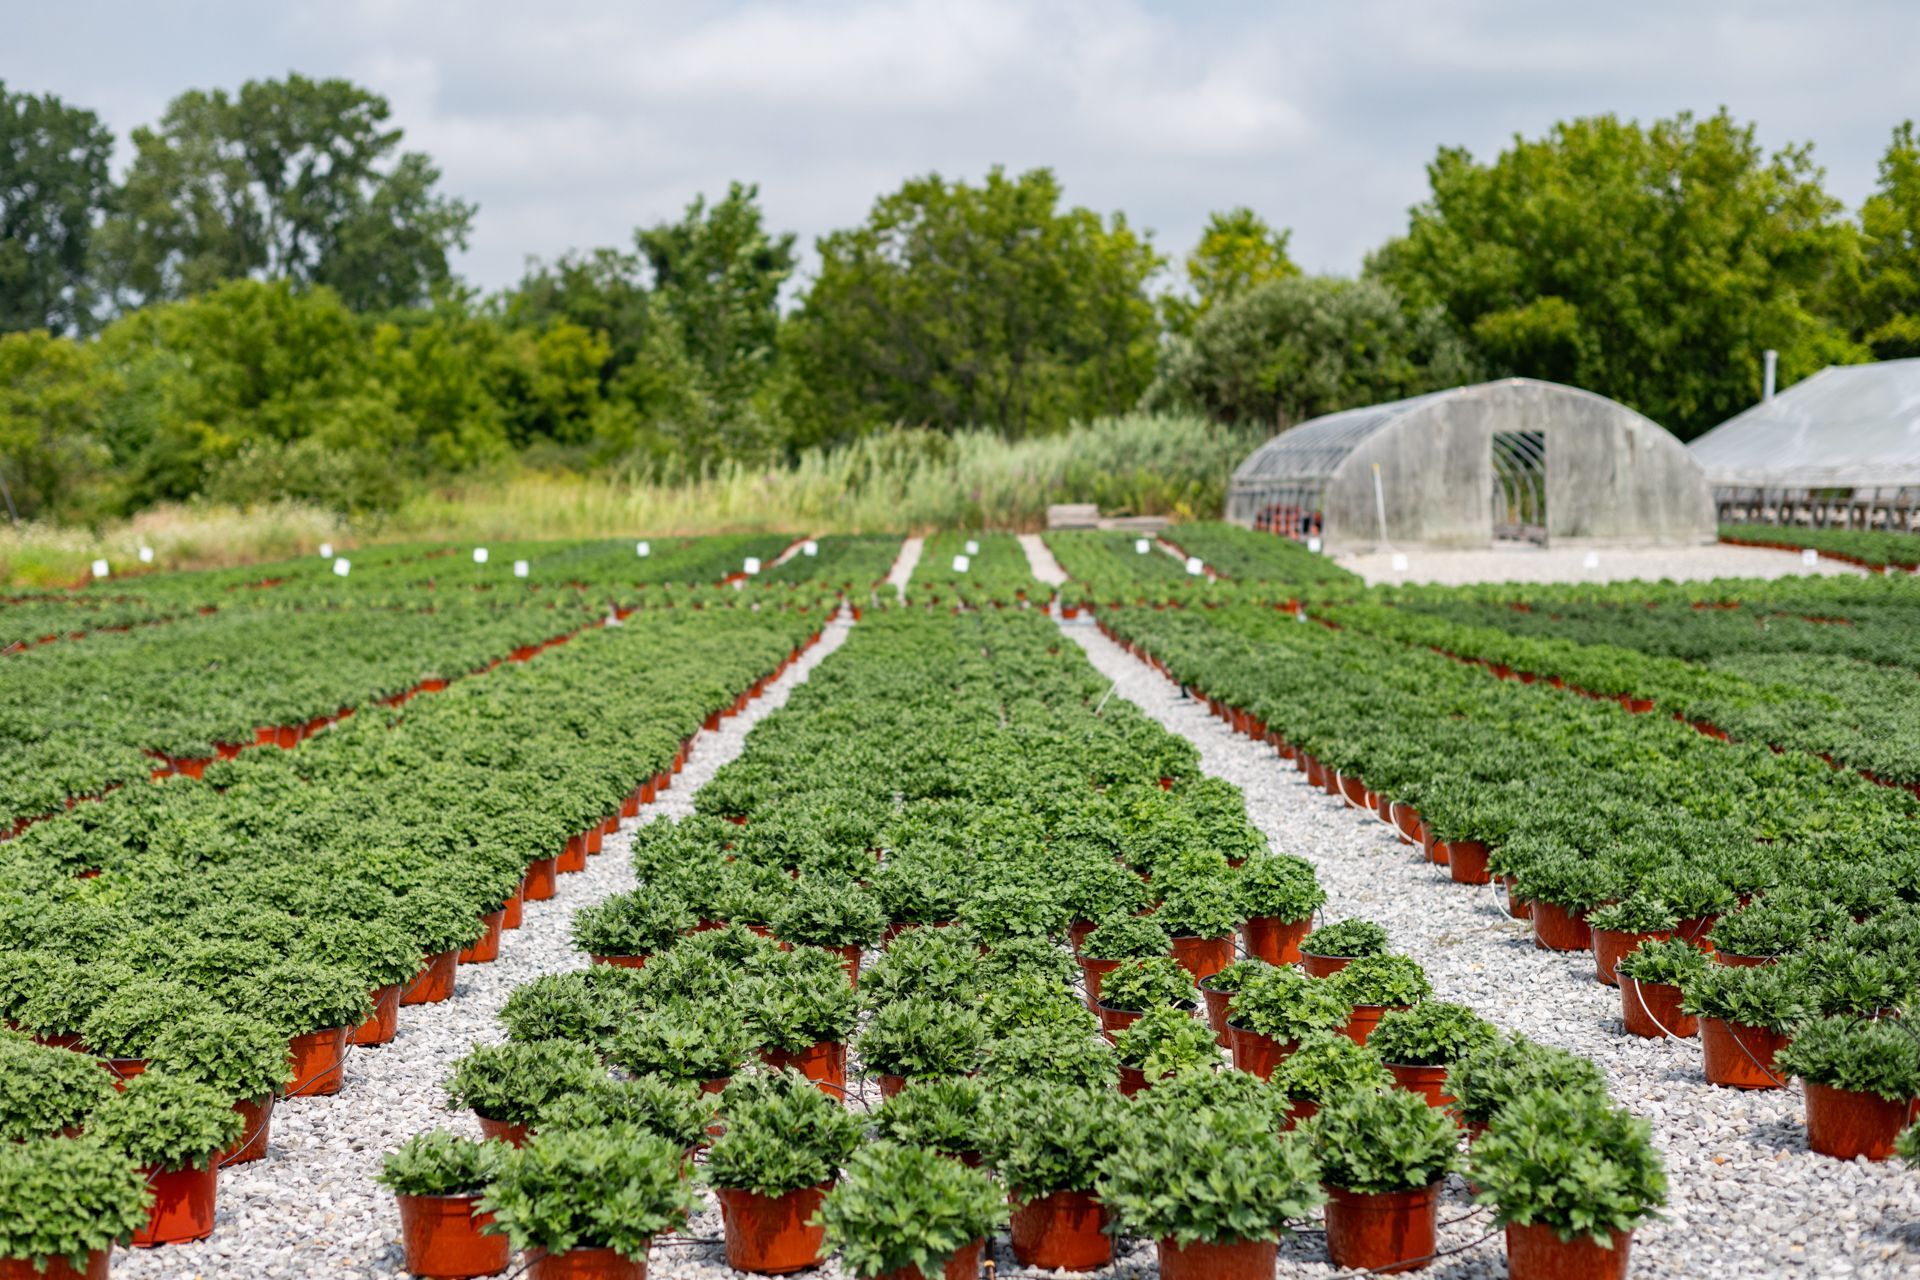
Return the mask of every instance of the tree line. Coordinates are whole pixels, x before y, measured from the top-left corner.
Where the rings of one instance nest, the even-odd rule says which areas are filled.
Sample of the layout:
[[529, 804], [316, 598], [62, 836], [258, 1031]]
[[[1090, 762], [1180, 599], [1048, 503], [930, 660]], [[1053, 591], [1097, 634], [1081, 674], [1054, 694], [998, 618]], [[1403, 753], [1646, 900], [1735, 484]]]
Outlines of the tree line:
[[1768, 152], [1727, 112], [1641, 124], [1605, 115], [1562, 123], [1487, 160], [1444, 148], [1428, 168], [1429, 195], [1353, 278], [1304, 275], [1289, 255], [1289, 235], [1246, 208], [1212, 214], [1198, 243], [1175, 264], [1122, 215], [1070, 205], [1051, 171], [914, 177], [876, 201], [863, 222], [817, 240], [817, 269], [800, 282], [795, 237], [767, 227], [756, 187], [738, 182], [618, 244], [531, 262], [517, 285], [482, 294], [453, 273], [477, 208], [446, 192], [431, 157], [406, 149], [384, 98], [349, 82], [291, 77], [178, 96], [154, 125], [134, 130], [124, 178], [111, 176], [115, 139], [91, 110], [0, 86], [0, 480], [21, 517], [98, 518], [166, 500], [299, 498], [351, 511], [388, 507], [421, 481], [516, 459], [536, 466], [617, 467], [668, 480], [729, 460], [774, 464], [880, 430], [989, 428], [1020, 438], [1144, 406], [1277, 429], [1318, 414], [1498, 375], [1539, 376], [1611, 395], [1689, 438], [1754, 401], [1764, 349], [1779, 350], [1783, 383], [1833, 363], [1920, 355], [1920, 147], [1910, 123], [1894, 128], [1874, 193], [1853, 212], [1829, 194], [1807, 145]]

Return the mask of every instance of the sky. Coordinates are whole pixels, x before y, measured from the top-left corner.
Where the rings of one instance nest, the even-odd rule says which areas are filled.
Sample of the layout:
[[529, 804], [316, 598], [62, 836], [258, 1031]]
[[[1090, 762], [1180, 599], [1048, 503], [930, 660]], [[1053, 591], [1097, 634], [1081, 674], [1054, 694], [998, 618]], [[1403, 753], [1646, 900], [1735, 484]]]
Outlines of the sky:
[[425, 150], [443, 168], [443, 188], [480, 206], [458, 271], [488, 290], [515, 282], [529, 257], [631, 242], [632, 228], [676, 217], [697, 193], [723, 194], [730, 179], [758, 182], [770, 227], [797, 232], [809, 259], [815, 236], [861, 221], [875, 200], [915, 174], [978, 179], [990, 166], [1054, 168], [1071, 203], [1125, 215], [1174, 260], [1195, 242], [1209, 212], [1246, 204], [1292, 234], [1291, 253], [1307, 270], [1352, 274], [1426, 193], [1425, 166], [1443, 145], [1489, 158], [1517, 133], [1537, 137], [1558, 120], [1608, 111], [1644, 121], [1727, 106], [1771, 147], [1810, 141], [1833, 193], [1854, 207], [1870, 191], [1893, 124], [1920, 113], [1920, 5], [1916, 0], [1562, 3], [1557, 0], [1348, 0], [1340, 4], [1220, 0], [700, 0], [386, 0], [83, 0], [61, 5], [0, 0], [0, 78], [11, 91], [49, 92], [97, 111], [119, 136], [157, 119], [175, 93], [285, 75], [344, 76], [388, 97], [409, 149]]

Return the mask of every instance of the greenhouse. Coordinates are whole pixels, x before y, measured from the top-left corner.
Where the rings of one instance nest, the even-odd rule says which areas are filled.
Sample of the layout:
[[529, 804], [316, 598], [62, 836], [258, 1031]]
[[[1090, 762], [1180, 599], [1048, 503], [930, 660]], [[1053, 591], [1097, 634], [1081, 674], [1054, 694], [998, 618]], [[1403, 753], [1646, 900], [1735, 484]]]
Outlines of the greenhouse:
[[1252, 453], [1233, 474], [1226, 517], [1237, 524], [1322, 543], [1328, 551], [1349, 552], [1399, 546], [1486, 547], [1497, 541], [1685, 543], [1712, 542], [1715, 529], [1711, 489], [1700, 466], [1668, 431], [1629, 408], [1593, 393], [1545, 382], [1516, 377], [1318, 417], [1281, 433]]
[[1920, 358], [1863, 365], [1830, 367], [1757, 404], [1695, 440], [1690, 447], [1713, 486], [1721, 520], [1730, 523], [1755, 522], [1910, 528], [1920, 519]]

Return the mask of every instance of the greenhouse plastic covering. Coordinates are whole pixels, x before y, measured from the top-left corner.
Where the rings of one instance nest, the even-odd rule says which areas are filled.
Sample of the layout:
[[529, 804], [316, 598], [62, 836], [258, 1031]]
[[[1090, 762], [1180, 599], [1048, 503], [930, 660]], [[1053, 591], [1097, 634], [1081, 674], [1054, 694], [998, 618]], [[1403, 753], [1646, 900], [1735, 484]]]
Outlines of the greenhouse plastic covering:
[[1715, 486], [1775, 489], [1886, 488], [1920, 485], [1920, 358], [1865, 365], [1830, 367], [1741, 413], [1692, 442], [1690, 449]]

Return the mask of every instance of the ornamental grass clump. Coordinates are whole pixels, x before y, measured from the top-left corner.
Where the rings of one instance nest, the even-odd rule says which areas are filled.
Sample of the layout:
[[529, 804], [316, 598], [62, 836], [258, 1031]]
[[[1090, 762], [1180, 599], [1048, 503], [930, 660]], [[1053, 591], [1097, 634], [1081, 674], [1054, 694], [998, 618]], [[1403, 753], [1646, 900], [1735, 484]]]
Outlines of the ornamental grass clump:
[[953, 1256], [993, 1233], [1007, 1218], [1005, 1192], [986, 1174], [922, 1148], [880, 1141], [863, 1148], [853, 1157], [839, 1183], [826, 1195], [818, 1215], [829, 1245], [840, 1253], [844, 1267], [860, 1280], [878, 1280], [915, 1268], [923, 1277], [939, 1276]]

